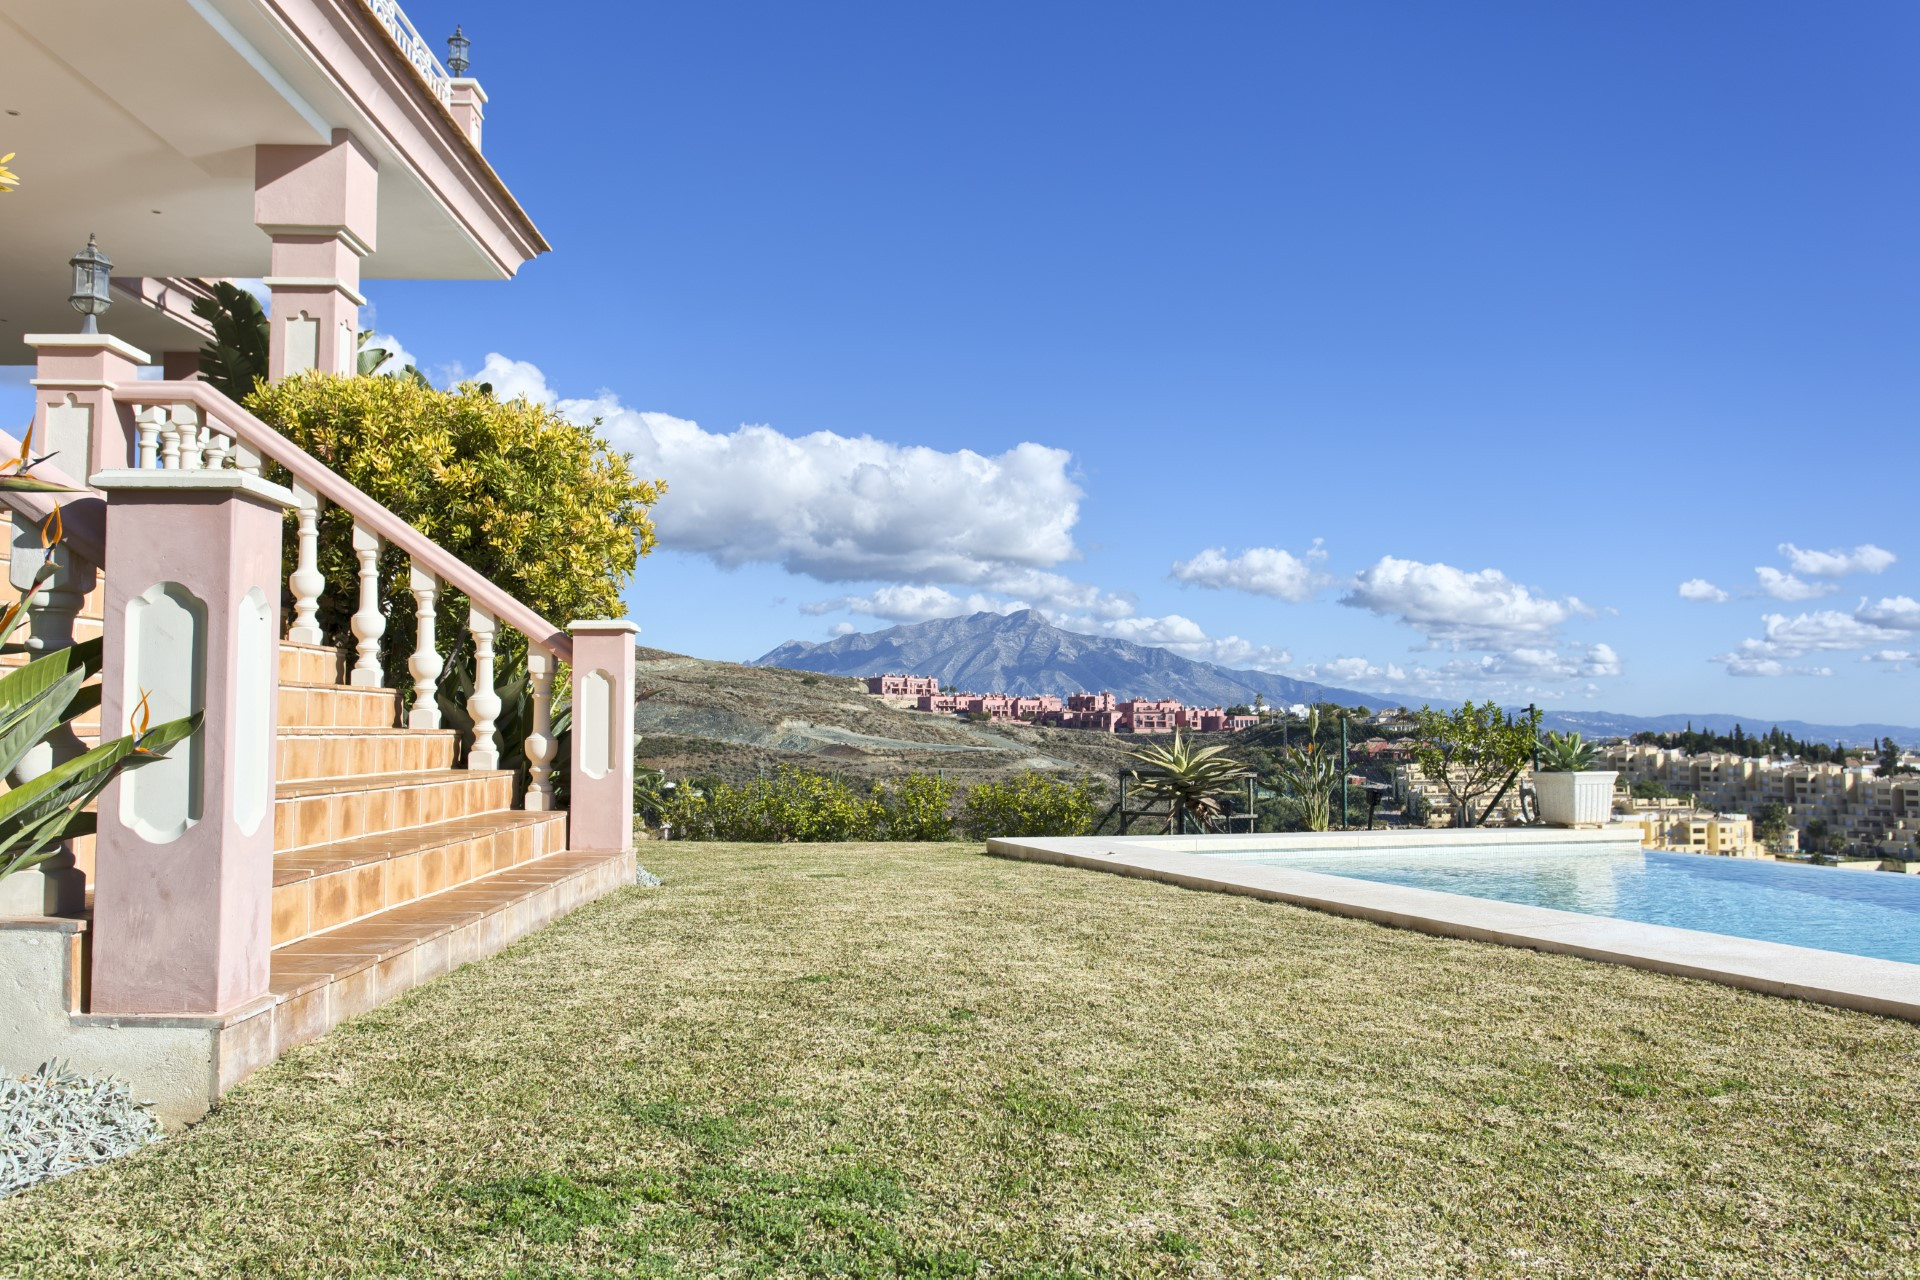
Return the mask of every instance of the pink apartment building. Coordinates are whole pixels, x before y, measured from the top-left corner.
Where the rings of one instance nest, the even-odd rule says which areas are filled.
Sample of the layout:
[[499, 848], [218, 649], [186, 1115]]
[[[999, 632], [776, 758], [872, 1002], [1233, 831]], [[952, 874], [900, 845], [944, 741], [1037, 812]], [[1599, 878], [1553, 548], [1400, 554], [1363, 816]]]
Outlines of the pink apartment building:
[[938, 678], [901, 675], [879, 675], [866, 678], [867, 687], [870, 694], [886, 697], [918, 698], [940, 694]]
[[1177, 699], [1118, 699], [1110, 692], [1072, 694], [1063, 699], [1055, 695], [1020, 696], [1001, 694], [940, 693], [937, 678], [891, 675], [868, 677], [868, 692], [885, 697], [913, 697], [918, 710], [944, 714], [983, 715], [993, 722], [1032, 722], [1056, 727], [1103, 732], [1170, 733], [1179, 728], [1195, 732], [1236, 732], [1257, 726], [1259, 718], [1249, 715], [1230, 716], [1221, 708], [1185, 708]]

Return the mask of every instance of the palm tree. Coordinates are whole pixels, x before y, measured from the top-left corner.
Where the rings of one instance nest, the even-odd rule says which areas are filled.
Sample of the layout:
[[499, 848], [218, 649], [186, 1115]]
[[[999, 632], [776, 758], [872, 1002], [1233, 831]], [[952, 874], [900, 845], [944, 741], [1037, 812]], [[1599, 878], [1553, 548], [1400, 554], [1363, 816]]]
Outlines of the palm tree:
[[1169, 801], [1168, 833], [1184, 830], [1186, 817], [1191, 814], [1203, 829], [1224, 817], [1226, 810], [1221, 798], [1233, 792], [1252, 771], [1238, 762], [1221, 757], [1222, 746], [1198, 748], [1176, 730], [1171, 745], [1154, 745], [1129, 755], [1143, 766], [1129, 771], [1138, 792], [1150, 800], [1163, 799]]

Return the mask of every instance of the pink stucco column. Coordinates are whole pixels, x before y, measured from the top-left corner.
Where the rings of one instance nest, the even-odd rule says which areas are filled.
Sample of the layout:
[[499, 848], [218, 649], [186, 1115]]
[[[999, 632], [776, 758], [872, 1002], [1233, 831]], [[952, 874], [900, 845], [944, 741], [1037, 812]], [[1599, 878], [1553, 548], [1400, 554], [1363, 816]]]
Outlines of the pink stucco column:
[[572, 638], [572, 750], [570, 776], [569, 846], [578, 851], [633, 851], [633, 839], [634, 691], [635, 623], [622, 619], [573, 621], [568, 628]]
[[289, 490], [237, 471], [117, 470], [94, 474], [90, 483], [107, 494], [106, 621], [101, 713], [103, 737], [125, 733], [144, 693], [155, 724], [203, 709], [202, 729], [164, 758], [118, 778], [99, 799], [91, 1009], [102, 1014], [210, 1013], [231, 1010], [267, 993], [269, 967], [282, 513], [295, 503]]
[[132, 465], [134, 434], [131, 408], [114, 403], [112, 388], [136, 380], [138, 368], [151, 362], [148, 354], [109, 334], [39, 334], [25, 336], [25, 343], [36, 350], [34, 440], [35, 454], [55, 453], [54, 464], [75, 478]]
[[374, 249], [377, 220], [377, 169], [370, 155], [343, 129], [328, 146], [260, 145], [255, 148], [255, 222], [271, 239], [270, 266], [264, 282], [271, 292], [268, 378], [274, 380], [311, 369], [348, 374], [354, 370], [359, 308], [366, 300], [360, 292], [360, 261]]

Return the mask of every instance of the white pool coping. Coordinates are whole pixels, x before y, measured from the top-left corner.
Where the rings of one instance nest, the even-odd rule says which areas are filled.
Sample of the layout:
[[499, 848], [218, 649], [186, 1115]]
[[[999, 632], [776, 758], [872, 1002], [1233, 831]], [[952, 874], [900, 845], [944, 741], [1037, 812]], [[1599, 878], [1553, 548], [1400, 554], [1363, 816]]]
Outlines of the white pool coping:
[[1582, 831], [1563, 830], [1338, 832], [1306, 834], [992, 839], [986, 845], [992, 855], [1110, 872], [1192, 888], [1278, 901], [1427, 933], [1560, 953], [1920, 1022], [1920, 965], [1278, 867], [1201, 854], [1259, 850], [1333, 853], [1360, 849], [1503, 845], [1617, 844], [1637, 849], [1641, 838], [1637, 827]]

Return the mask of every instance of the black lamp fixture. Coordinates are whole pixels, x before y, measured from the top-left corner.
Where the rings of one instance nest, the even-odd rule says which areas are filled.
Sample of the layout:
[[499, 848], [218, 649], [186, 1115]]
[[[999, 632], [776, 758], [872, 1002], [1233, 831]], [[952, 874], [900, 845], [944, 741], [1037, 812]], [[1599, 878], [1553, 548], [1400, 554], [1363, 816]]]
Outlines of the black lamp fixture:
[[454, 77], [464, 76], [470, 65], [469, 55], [471, 44], [470, 40], [464, 36], [461, 26], [457, 23], [455, 32], [448, 38], [448, 67]]
[[73, 290], [69, 303], [84, 316], [82, 333], [98, 334], [98, 317], [106, 312], [110, 305], [109, 285], [112, 263], [97, 248], [94, 235], [90, 233], [87, 246], [69, 262], [73, 270]]

